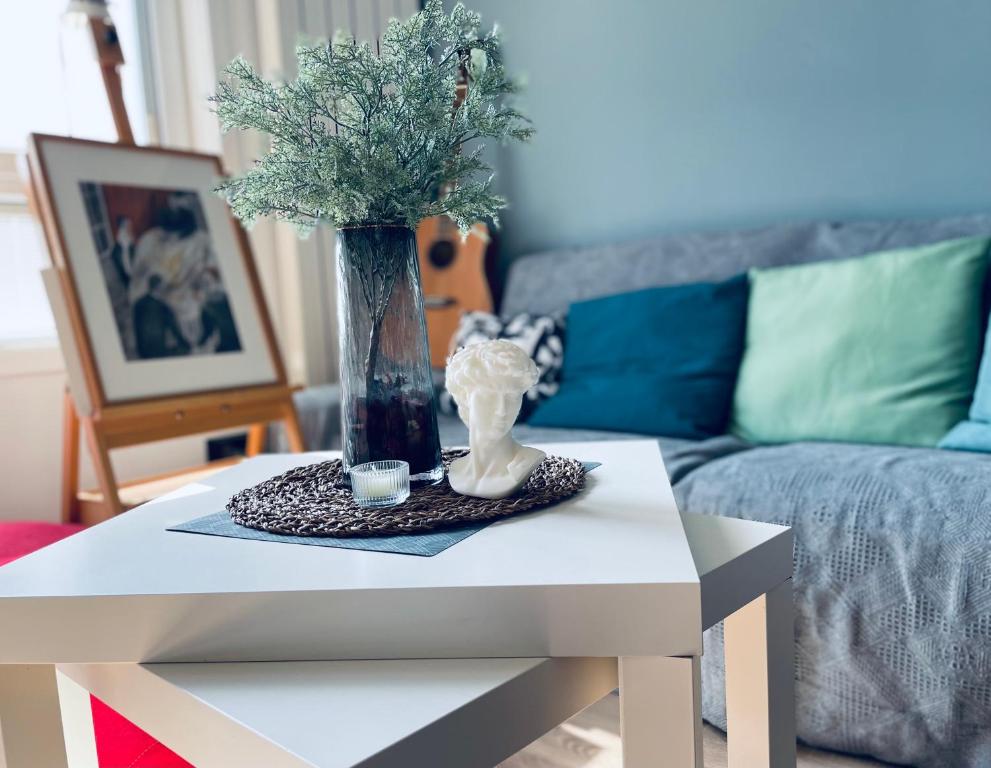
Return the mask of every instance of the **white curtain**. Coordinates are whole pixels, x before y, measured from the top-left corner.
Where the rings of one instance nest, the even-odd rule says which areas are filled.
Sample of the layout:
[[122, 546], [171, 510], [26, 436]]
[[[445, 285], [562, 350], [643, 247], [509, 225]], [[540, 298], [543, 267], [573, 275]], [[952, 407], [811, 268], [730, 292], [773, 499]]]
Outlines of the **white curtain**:
[[[263, 137], [232, 133], [223, 138], [207, 101], [225, 64], [241, 54], [270, 78], [291, 78], [295, 73], [294, 48], [300, 39], [328, 38], [336, 29], [346, 29], [360, 39], [373, 40], [382, 34], [390, 17], [405, 18], [420, 9], [420, 0], [141, 0], [148, 38], [146, 67], [151, 73], [150, 125], [152, 136], [162, 144], [222, 154], [227, 170], [234, 172], [245, 168], [266, 149]], [[337, 379], [337, 354], [333, 232], [322, 228], [302, 242], [289, 225], [262, 221], [250, 232], [256, 262], [292, 383], [316, 384]]]

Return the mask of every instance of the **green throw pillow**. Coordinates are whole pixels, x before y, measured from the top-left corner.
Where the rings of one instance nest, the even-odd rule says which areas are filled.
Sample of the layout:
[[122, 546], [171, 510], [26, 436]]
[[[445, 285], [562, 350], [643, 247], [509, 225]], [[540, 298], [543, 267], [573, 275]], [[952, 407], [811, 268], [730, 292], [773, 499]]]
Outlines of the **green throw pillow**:
[[882, 252], [855, 259], [752, 271], [745, 351], [734, 396], [732, 431], [747, 440], [766, 443], [818, 440], [933, 446], [959, 421], [965, 418], [973, 393], [981, 343], [981, 305], [988, 239], [968, 238], [919, 247]]

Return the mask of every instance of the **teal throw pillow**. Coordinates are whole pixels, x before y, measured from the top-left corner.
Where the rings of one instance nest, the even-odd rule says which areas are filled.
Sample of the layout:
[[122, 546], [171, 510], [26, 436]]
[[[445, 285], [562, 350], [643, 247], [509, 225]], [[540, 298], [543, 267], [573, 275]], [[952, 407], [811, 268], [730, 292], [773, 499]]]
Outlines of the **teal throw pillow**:
[[878, 253], [854, 259], [752, 271], [746, 344], [733, 404], [732, 432], [758, 444], [818, 440], [933, 446], [966, 414], [973, 392], [980, 345], [982, 287], [986, 269], [987, 238], [971, 238]]
[[938, 444], [942, 448], [982, 452], [991, 452], [991, 333], [986, 332], [983, 353], [977, 383], [969, 413], [969, 418], [955, 426]]
[[703, 283], [654, 288], [571, 304], [567, 320], [568, 326], [560, 388], [556, 395], [539, 405], [529, 422], [533, 426], [582, 428], [698, 439], [725, 433], [742, 348], [748, 289], [746, 274], [721, 283]]

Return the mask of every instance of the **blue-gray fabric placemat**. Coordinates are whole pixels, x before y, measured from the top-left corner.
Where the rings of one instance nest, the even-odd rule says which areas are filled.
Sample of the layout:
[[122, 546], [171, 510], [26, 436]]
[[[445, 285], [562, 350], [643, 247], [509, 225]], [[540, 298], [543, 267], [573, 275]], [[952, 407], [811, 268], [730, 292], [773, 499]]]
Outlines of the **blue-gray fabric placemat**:
[[437, 554], [482, 529], [494, 521], [490, 520], [461, 527], [419, 534], [349, 538], [309, 537], [279, 534], [241, 526], [234, 522], [227, 511], [223, 510], [168, 528], [172, 531], [265, 541], [405, 554], [430, 557]]
[[[292, 536], [274, 533], [242, 526], [235, 523], [225, 509], [193, 520], [170, 527], [168, 531], [200, 534], [242, 539], [381, 552], [432, 557], [497, 521], [491, 520], [419, 534], [345, 538]], [[586, 473], [602, 464], [595, 462], [584, 462]]]

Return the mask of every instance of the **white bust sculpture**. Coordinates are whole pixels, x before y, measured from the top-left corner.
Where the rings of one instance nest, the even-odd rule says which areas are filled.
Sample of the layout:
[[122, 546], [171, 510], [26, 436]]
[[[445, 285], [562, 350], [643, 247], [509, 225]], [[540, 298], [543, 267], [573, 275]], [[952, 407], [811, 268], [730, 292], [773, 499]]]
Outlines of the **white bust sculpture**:
[[509, 341], [495, 340], [473, 344], [458, 351], [448, 361], [446, 372], [446, 385], [457, 406], [460, 418], [468, 426], [470, 454], [453, 461], [447, 474], [451, 487], [460, 494], [490, 499], [504, 498], [513, 494], [522, 486], [545, 457], [545, 452], [518, 444], [510, 434], [519, 412], [523, 395], [540, 378], [537, 367], [527, 354]]

